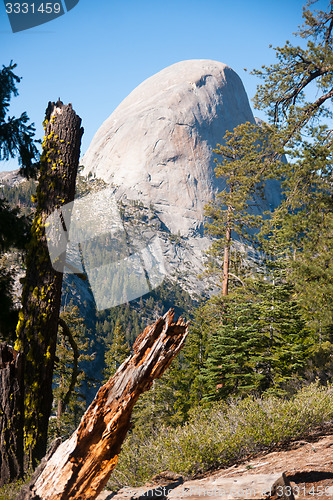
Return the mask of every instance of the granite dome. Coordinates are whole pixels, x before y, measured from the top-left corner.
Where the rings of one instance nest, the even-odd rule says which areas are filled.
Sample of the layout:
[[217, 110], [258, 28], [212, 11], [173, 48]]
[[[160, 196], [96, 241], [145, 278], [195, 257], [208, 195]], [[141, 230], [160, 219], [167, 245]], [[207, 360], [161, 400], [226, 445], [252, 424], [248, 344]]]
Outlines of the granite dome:
[[[206, 292], [209, 286], [204, 279], [197, 279], [204, 266], [205, 252], [212, 241], [204, 232], [204, 207], [224, 185], [224, 180], [215, 178], [214, 149], [223, 139], [225, 132], [246, 121], [255, 122], [242, 82], [236, 73], [223, 63], [209, 60], [190, 60], [177, 63], [161, 71], [143, 82], [124, 100], [98, 130], [82, 161], [85, 175], [90, 173], [104, 180], [108, 186], [109, 198], [113, 197], [129, 207], [131, 200], [140, 201], [141, 213], [135, 224], [139, 224], [140, 238], [143, 242], [145, 232], [157, 234], [161, 244], [167, 274], [181, 280], [183, 287], [190, 292]], [[280, 201], [280, 187], [278, 182], [270, 179], [265, 188], [265, 200], [258, 200], [258, 213], [276, 207]]]
[[140, 200], [147, 205], [152, 203], [161, 214], [161, 219], [171, 231], [185, 234], [189, 231], [202, 229], [203, 207], [212, 197], [214, 192], [221, 187], [215, 176], [212, 150], [222, 139], [226, 131], [246, 121], [255, 122], [242, 82], [236, 73], [223, 63], [209, 60], [188, 60], [170, 66], [144, 81], [124, 100], [98, 130], [82, 161], [86, 174], [91, 172], [108, 183], [118, 186], [118, 195]]

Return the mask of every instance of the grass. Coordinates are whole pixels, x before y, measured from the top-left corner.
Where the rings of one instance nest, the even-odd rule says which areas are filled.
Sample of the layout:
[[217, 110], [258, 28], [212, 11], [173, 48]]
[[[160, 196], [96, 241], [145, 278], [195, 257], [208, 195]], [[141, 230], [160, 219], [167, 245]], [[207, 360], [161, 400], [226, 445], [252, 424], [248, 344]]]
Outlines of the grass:
[[0, 488], [0, 500], [15, 500], [25, 482], [24, 480], [19, 480], [11, 483]]
[[229, 466], [250, 454], [272, 449], [278, 444], [283, 444], [306, 437], [311, 431], [333, 420], [333, 386], [322, 387], [317, 384], [311, 384], [301, 390], [289, 400], [269, 396], [262, 398], [247, 398], [242, 400], [216, 403], [206, 408], [197, 408], [193, 410], [189, 422], [176, 428], [162, 426], [156, 429], [150, 429], [148, 434], [144, 429], [138, 429], [130, 433], [124, 444], [117, 467], [113, 473], [108, 486], [113, 489], [125, 486], [139, 486], [161, 471], [170, 470], [190, 478], [197, 474], [221, 467]]

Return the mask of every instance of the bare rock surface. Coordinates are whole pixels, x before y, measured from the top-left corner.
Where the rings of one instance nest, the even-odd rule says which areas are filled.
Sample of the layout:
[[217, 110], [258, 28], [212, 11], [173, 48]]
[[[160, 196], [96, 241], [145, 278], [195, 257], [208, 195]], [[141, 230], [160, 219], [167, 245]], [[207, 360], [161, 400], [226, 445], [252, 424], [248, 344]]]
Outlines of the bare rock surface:
[[[168, 274], [180, 274], [188, 277], [185, 289], [200, 292], [200, 284], [196, 276], [202, 272], [204, 251], [209, 247], [210, 241], [204, 233], [204, 207], [225, 185], [224, 180], [215, 178], [214, 149], [223, 139], [225, 132], [244, 122], [255, 122], [243, 85], [238, 75], [229, 67], [223, 63], [210, 60], [189, 60], [173, 64], [143, 82], [124, 100], [98, 130], [82, 160], [84, 174], [96, 176], [114, 187], [114, 196], [119, 200], [139, 200], [145, 207], [149, 207], [167, 232], [178, 237], [178, 241], [165, 241], [165, 232], [161, 237]], [[267, 184], [264, 201], [258, 200], [258, 213], [276, 206], [281, 202], [279, 184], [272, 180]]]
[[119, 194], [124, 194], [133, 199], [139, 199], [146, 205], [153, 204], [164, 222], [172, 232], [186, 234], [190, 229], [195, 230], [201, 227], [203, 220], [203, 207], [223, 185], [214, 176], [213, 149], [223, 138], [225, 132], [246, 121], [255, 122], [242, 81], [231, 68], [222, 63], [209, 60], [189, 60], [177, 63], [150, 77], [135, 89], [117, 108], [98, 130], [82, 161], [86, 173], [91, 172], [108, 183], [114, 183], [119, 188]]
[[24, 177], [23, 177], [19, 174], [19, 170], [15, 170], [13, 171], [4, 171], [0, 172], [0, 187], [6, 184], [6, 183], [10, 185], [11, 186], [16, 186], [21, 183], [26, 181]]
[[[324, 436], [312, 437], [305, 441], [294, 442], [286, 449], [262, 454], [234, 466], [211, 473], [207, 473], [204, 477], [184, 482], [168, 493], [167, 499], [187, 500], [202, 500], [208, 498], [214, 500], [280, 500], [288, 498], [292, 500], [308, 500], [318, 498], [325, 500], [333, 500], [333, 434]], [[140, 488], [123, 488], [115, 495], [106, 491], [97, 500], [105, 500], [111, 497], [115, 500], [130, 500], [139, 496], [148, 499], [151, 486]], [[163, 498], [163, 484], [161, 481], [160, 490], [160, 498]]]

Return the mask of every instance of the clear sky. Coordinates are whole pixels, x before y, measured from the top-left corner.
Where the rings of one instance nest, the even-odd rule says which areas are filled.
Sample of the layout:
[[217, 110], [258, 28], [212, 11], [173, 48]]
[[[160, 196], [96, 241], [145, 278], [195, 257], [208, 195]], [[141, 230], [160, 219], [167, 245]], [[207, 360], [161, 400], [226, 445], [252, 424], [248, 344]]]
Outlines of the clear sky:
[[[71, 102], [83, 121], [84, 133], [81, 152], [85, 152], [98, 128], [126, 96], [142, 81], [171, 64], [188, 59], [213, 59], [227, 64], [236, 71], [241, 78], [250, 100], [254, 95], [258, 80], [243, 70], [257, 68], [274, 62], [274, 52], [268, 45], [281, 46], [287, 39], [293, 40], [292, 34], [302, 22], [302, 12], [303, 0], [163, 0], [80, 0], [77, 6], [59, 18], [41, 26], [13, 34], [6, 13], [4, 3], [0, 0], [0, 63], [7, 66], [12, 59], [17, 64], [16, 73], [23, 78], [19, 86], [20, 97], [13, 99], [9, 114], [17, 115], [25, 110], [36, 126], [38, 138], [43, 135], [42, 122], [48, 101], [60, 98], [65, 103]], [[12, 162], [0, 162], [0, 170], [9, 170], [17, 166]], [[329, 0], [319, 0], [313, 8], [326, 10]], [[255, 116], [264, 117], [261, 113], [255, 112]]]

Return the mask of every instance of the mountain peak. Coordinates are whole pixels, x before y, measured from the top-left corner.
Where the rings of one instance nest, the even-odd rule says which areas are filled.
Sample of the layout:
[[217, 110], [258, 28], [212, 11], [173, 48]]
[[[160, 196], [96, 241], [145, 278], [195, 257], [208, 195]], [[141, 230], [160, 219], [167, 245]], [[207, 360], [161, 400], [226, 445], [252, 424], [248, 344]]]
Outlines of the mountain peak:
[[225, 132], [246, 121], [254, 122], [246, 93], [239, 77], [232, 69], [222, 63], [209, 60], [189, 60], [173, 64], [146, 80], [130, 93], [99, 129], [82, 161], [85, 175], [91, 172], [108, 183], [113, 183], [117, 188], [117, 195], [142, 201], [146, 206], [153, 205], [159, 213], [161, 219], [171, 232], [185, 235], [202, 229], [204, 205], [211, 200], [216, 190], [221, 189], [221, 181], [215, 178], [212, 149], [221, 141]]

